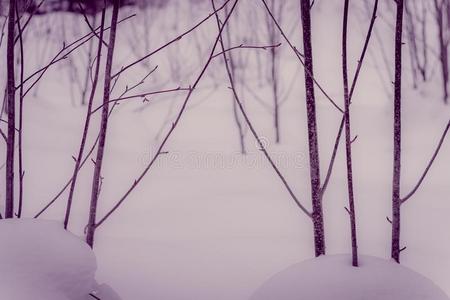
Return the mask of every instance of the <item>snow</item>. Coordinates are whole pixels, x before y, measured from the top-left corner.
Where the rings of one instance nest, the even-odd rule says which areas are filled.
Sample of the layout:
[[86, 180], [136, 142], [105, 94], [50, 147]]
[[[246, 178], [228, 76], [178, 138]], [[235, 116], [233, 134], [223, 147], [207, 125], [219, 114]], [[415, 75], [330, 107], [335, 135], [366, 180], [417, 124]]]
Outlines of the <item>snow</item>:
[[[124, 299], [189, 300], [247, 300], [263, 282], [281, 270], [313, 256], [311, 222], [301, 214], [270, 168], [247, 130], [248, 155], [241, 156], [232, 111], [232, 99], [221, 60], [214, 60], [204, 80], [195, 92], [186, 112], [164, 150], [170, 153], [161, 156], [143, 181], [111, 218], [98, 228], [94, 248], [98, 264], [97, 279], [108, 284], [93, 288], [101, 298], [114, 299], [110, 286]], [[382, 86], [392, 87], [379, 56], [381, 44], [373, 39], [353, 98], [352, 111], [353, 133], [359, 137], [353, 145], [356, 206], [360, 253], [389, 258], [391, 225], [385, 219], [391, 212], [392, 135], [392, 99]], [[77, 153], [86, 111], [86, 106], [79, 106], [79, 94], [72, 102], [70, 90], [78, 88], [68, 79], [69, 65], [63, 62], [47, 71], [34, 93], [27, 96], [24, 114], [24, 163], [26, 172], [24, 190], [24, 215], [31, 218], [56, 194], [72, 175], [74, 163], [72, 156]], [[132, 184], [161, 140], [160, 128], [167, 132], [185, 94], [153, 96], [152, 102], [143, 104], [140, 100], [124, 102], [111, 114], [98, 215], [103, 216]], [[450, 295], [450, 244], [448, 233], [450, 146], [447, 140], [421, 188], [403, 207], [402, 228], [402, 264], [428, 277]], [[309, 176], [303, 81], [303, 71], [284, 43], [279, 50], [282, 54], [280, 88], [285, 94], [295, 75], [294, 87], [281, 108], [281, 145], [274, 144], [271, 114], [244, 89], [239, 87], [249, 115], [292, 188], [305, 205], [309, 205]], [[449, 117], [450, 109], [441, 104], [438, 71], [418, 90], [410, 89], [407, 51], [405, 51], [405, 71], [403, 117], [402, 192], [410, 190], [423, 170]], [[179, 33], [210, 12], [209, 4], [191, 7], [189, 1], [172, 1], [162, 10], [139, 11], [132, 27], [126, 22], [119, 29], [115, 71], [134, 59], [132, 49], [145, 54], [143, 43], [131, 45], [128, 39], [135, 29], [148, 34], [151, 50], [177, 35], [168, 28], [177, 22]], [[158, 64], [158, 70], [135, 93], [189, 85], [205, 58], [204, 54], [215, 38], [216, 24], [212, 20], [192, 36], [187, 36], [149, 61], [150, 69]], [[342, 0], [316, 1], [313, 11], [314, 74], [329, 94], [342, 104], [340, 40]], [[341, 144], [333, 174], [324, 199], [325, 229], [328, 254], [349, 252], [349, 239], [344, 152]], [[33, 30], [45, 32], [51, 26], [50, 41], [45, 35], [29, 34], [26, 41], [28, 48], [26, 70], [28, 75], [51, 59], [61, 47], [61, 19], [65, 19], [68, 30], [67, 41], [89, 31], [83, 19], [61, 14], [50, 19], [35, 18]], [[325, 173], [341, 116], [317, 90], [317, 106], [322, 179]], [[89, 160], [80, 172], [69, 229], [79, 236], [83, 236], [89, 210], [93, 164]], [[355, 68], [368, 24], [367, 16], [356, 8], [351, 16], [349, 38], [351, 68]], [[240, 24], [235, 17], [230, 24], [241, 35], [252, 36], [256, 31], [247, 25], [245, 16], [263, 17], [264, 11], [259, 1], [240, 1]], [[265, 82], [259, 85], [255, 64], [237, 73], [271, 107], [270, 86]], [[283, 27], [295, 29], [288, 33], [293, 42], [301, 48], [297, 1], [293, 1]], [[119, 96], [125, 86], [137, 83], [148, 70], [140, 65], [121, 76], [112, 97]], [[389, 57], [393, 57], [392, 30], [380, 17], [376, 24]], [[61, 221], [64, 215], [67, 192], [41, 217]], [[178, 60], [182, 69], [181, 83], [172, 78], [169, 64]], [[85, 49], [72, 55], [82, 76], [84, 69]], [[99, 115], [95, 113], [88, 142], [90, 149], [99, 126]], [[185, 6], [176, 22], [173, 11], [175, 2]], [[142, 26], [144, 18], [154, 22], [147, 33]], [[391, 2], [380, 2], [382, 12], [389, 12]], [[202, 54], [195, 52], [195, 39], [200, 41]], [[0, 185], [0, 203], [4, 202], [4, 185]], [[94, 106], [100, 105], [101, 91], [100, 87]], [[267, 50], [260, 55], [262, 60], [268, 60]], [[11, 286], [21, 282], [5, 278]], [[236, 39], [233, 45], [239, 45], [245, 39]], [[247, 50], [245, 55], [253, 55], [257, 51]], [[0, 147], [0, 154], [4, 158], [5, 147]], [[267, 44], [264, 38], [254, 44]], [[5, 182], [2, 168], [0, 182]], [[356, 0], [352, 5], [361, 6]]]
[[360, 267], [356, 268], [351, 266], [351, 258], [347, 255], [334, 255], [316, 258], [295, 264], [271, 277], [253, 294], [250, 300], [272, 300], [276, 299], [289, 300], [311, 299], [318, 300], [334, 300], [339, 299], [354, 300], [449, 300], [444, 292], [428, 279], [411, 270], [392, 261], [369, 256], [360, 256]]
[[120, 296], [108, 285], [106, 284], [99, 284], [101, 285], [97, 285], [96, 289], [90, 293], [100, 299], [107, 300], [121, 300]]
[[90, 292], [94, 289], [95, 285], [94, 275], [97, 267], [94, 253], [84, 242], [74, 235], [64, 230], [59, 222], [30, 219], [9, 219], [0, 221], [0, 239], [2, 243], [0, 254], [0, 292], [2, 299], [17, 300], [85, 300]]

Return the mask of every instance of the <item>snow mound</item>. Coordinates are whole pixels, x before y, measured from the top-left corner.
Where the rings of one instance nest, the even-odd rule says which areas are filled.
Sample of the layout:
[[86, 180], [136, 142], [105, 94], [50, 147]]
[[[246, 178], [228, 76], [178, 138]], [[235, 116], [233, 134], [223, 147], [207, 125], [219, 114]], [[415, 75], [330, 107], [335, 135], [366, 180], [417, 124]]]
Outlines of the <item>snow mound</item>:
[[2, 242], [0, 253], [0, 292], [2, 299], [17, 300], [85, 300], [95, 286], [96, 259], [92, 250], [76, 236], [64, 230], [61, 224], [56, 222], [31, 219], [9, 219], [0, 221], [0, 238]]
[[324, 256], [296, 264], [276, 274], [262, 285], [249, 300], [450, 300], [436, 285], [426, 278], [392, 261], [368, 256], [360, 256], [360, 268], [352, 268], [350, 257], [346, 255], [336, 255], [332, 256]]

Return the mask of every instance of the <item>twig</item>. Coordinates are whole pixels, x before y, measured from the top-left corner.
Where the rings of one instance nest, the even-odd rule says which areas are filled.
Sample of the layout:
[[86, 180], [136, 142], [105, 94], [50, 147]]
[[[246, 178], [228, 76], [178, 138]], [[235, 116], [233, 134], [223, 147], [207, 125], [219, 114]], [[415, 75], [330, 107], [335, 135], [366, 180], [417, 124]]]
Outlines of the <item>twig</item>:
[[3, 138], [5, 141], [6, 142], [7, 142], [7, 138], [5, 134], [0, 127], [0, 134]]
[[[152, 159], [143, 171], [126, 192], [120, 199], [113, 207], [104, 217], [100, 219], [95, 226], [96, 228], [102, 225], [120, 206], [127, 198], [145, 176], [161, 153], [166, 143], [178, 124], [184, 112], [193, 92], [202, 78], [211, 62], [220, 37], [224, 27], [228, 21], [234, 10], [239, 0], [235, 0], [233, 5], [223, 25], [220, 30], [218, 35], [214, 43], [211, 51], [208, 58], [199, 75], [192, 86], [187, 95], [176, 118], [172, 124], [168, 132], [160, 144], [156, 153]], [[227, 1], [224, 5], [226, 5]]]
[[96, 31], [90, 23], [85, 11], [86, 10], [82, 7], [81, 2], [82, 1], [78, 0], [78, 2], [77, 3], [83, 16], [86, 23], [93, 34], [99, 39], [100, 39], [103, 44], [107, 49], [108, 45], [102, 38], [101, 40], [100, 36], [96, 33]]
[[[108, 103], [116, 102], [120, 102], [126, 100], [137, 98], [142, 98], [146, 99], [145, 97], [147, 96], [159, 94], [174, 92], [181, 91], [188, 91], [190, 90], [189, 86], [188, 88], [184, 87], [178, 87], [176, 88], [156, 91], [144, 93], [124, 97], [120, 97], [115, 99], [109, 100]], [[105, 104], [103, 104], [98, 107], [93, 110], [92, 110], [91, 114], [93, 114], [102, 108]]]
[[[34, 218], [38, 218], [50, 207], [58, 200], [60, 196], [64, 193], [71, 183], [73, 179], [73, 177], [71, 177], [66, 183], [52, 199], [36, 214], [35, 214]], [[79, 167], [79, 170], [83, 167], [90, 157], [90, 156], [94, 150], [97, 145], [99, 139], [99, 135], [98, 134], [94, 143], [86, 155], [83, 159]], [[129, 88], [127, 87], [123, 92], [120, 97], [122, 97], [128, 93], [135, 89], [144, 83], [145, 79], [156, 69], [154, 69], [148, 73], [143, 79], [131, 87]], [[114, 103], [109, 112], [109, 117], [110, 117], [115, 107], [120, 103]]]
[[221, 7], [218, 8], [217, 11], [211, 13], [195, 25], [180, 35], [176, 37], [160, 47], [139, 59], [122, 68], [121, 70], [112, 76], [112, 78], [114, 78], [128, 69], [137, 64], [147, 59], [158, 52], [175, 42], [179, 41], [180, 40], [185, 36], [192, 32], [199, 27], [209, 19], [217, 12], [223, 9], [231, 0], [226, 0]]
[[[3, 119], [0, 119], [0, 122], [2, 122], [8, 125], [9, 122]], [[14, 127], [15, 131], [19, 132], [19, 129], [15, 127], [15, 129]]]
[[[235, 87], [233, 78], [225, 51], [224, 43], [221, 36], [220, 24], [221, 24], [218, 14], [216, 12], [216, 17], [217, 25], [219, 29], [219, 35], [220, 45], [222, 49], [223, 60], [224, 62], [229, 81], [234, 98], [249, 128], [257, 142], [261, 150], [267, 159], [281, 181], [298, 207], [309, 217], [311, 218], [312, 214], [303, 206], [292, 190], [284, 177], [281, 172], [275, 164], [273, 160], [267, 151], [261, 139], [257, 133], [244, 108], [242, 102], [237, 94]], [[214, 0], [211, 1], [213, 8], [215, 7]]]
[[88, 295], [97, 300], [101, 300], [102, 299], [98, 297], [92, 293], [91, 293]]
[[280, 47], [283, 44], [279, 43], [274, 45], [256, 46], [253, 46], [241, 44], [237, 46], [231, 47], [218, 53], [213, 56], [213, 58], [215, 58], [222, 55], [222, 54], [233, 50], [240, 49], [255, 49], [266, 50]]
[[[296, 56], [302, 65], [305, 66], [302, 56], [295, 46], [291, 43], [271, 11], [266, 2], [266, 0], [261, 0], [271, 18], [283, 37], [293, 51]], [[339, 107], [336, 103], [326, 92], [319, 83], [306, 68], [305, 69], [308, 74], [313, 80], [315, 84], [326, 98], [332, 103], [332, 105], [342, 113], [344, 113], [343, 109]]]
[[[24, 84], [30, 80], [34, 77], [38, 75], [38, 79], [34, 81], [25, 93], [25, 95], [31, 90], [33, 86], [37, 84], [37, 83], [43, 75], [49, 68], [51, 66], [65, 59], [74, 51], [83, 45], [87, 42], [94, 37], [93, 33], [91, 32], [87, 34], [68, 44], [63, 43], [63, 47], [51, 60], [48, 64], [42, 67], [34, 72], [26, 78], [22, 84]], [[127, 20], [135, 16], [135, 13], [118, 21], [118, 24]], [[63, 52], [70, 48], [73, 46], [75, 47], [68, 51], [66, 53]], [[106, 31], [110, 29], [110, 27], [107, 27], [103, 29]], [[96, 30], [97, 31], [101, 27], [97, 27]], [[20, 86], [17, 86], [16, 89], [20, 88]]]
[[[31, 13], [30, 13], [28, 18], [26, 22], [24, 23], [22, 27], [22, 31], [24, 31], [26, 29], [34, 15], [36, 14], [38, 10], [43, 4], [45, 0], [41, 0], [41, 2], [37, 5], [35, 10]], [[19, 36], [17, 36], [14, 41], [14, 45], [15, 44], [18, 42], [19, 38]], [[20, 19], [18, 19], [17, 22], [20, 22]]]
[[345, 206], [344, 208], [350, 217], [352, 215], [350, 209], [349, 211], [348, 207]]
[[6, 16], [5, 19], [1, 28], [0, 39], [0, 48], [1, 46], [3, 41], [4, 33], [5, 28], [7, 23], [8, 18]]
[[327, 174], [325, 178], [324, 182], [321, 188], [321, 197], [323, 200], [323, 196], [326, 190], [330, 180], [336, 157], [339, 145], [340, 140], [344, 126], [344, 121], [346, 120], [342, 117], [340, 125], [335, 141], [336, 141], [334, 145], [332, 154], [329, 165], [328, 164]]

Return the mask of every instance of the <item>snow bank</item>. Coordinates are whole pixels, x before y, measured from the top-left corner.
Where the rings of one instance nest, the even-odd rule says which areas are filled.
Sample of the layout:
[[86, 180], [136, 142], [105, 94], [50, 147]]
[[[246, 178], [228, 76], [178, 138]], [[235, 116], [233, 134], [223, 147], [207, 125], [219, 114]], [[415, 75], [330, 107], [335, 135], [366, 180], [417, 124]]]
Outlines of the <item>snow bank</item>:
[[362, 300], [366, 299], [371, 300], [448, 300], [449, 298], [431, 281], [407, 268], [393, 262], [373, 257], [365, 256], [360, 257], [360, 268], [351, 267], [350, 257], [346, 255], [336, 255], [320, 257], [296, 264], [275, 275], [263, 284], [252, 296], [250, 300]]
[[2, 242], [0, 253], [0, 292], [2, 299], [17, 300], [82, 300], [86, 299], [95, 286], [96, 259], [94, 254], [89, 247], [76, 236], [64, 230], [58, 222], [29, 219], [9, 219], [0, 221], [0, 238]]

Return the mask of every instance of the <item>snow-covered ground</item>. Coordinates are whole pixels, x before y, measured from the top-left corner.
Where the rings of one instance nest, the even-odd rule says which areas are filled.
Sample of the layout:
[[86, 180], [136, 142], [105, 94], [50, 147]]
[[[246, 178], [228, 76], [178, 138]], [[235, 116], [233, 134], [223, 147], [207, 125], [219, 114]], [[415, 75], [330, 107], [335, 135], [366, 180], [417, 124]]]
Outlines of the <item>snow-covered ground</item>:
[[438, 287], [429, 280], [392, 260], [386, 260], [368, 256], [360, 256], [359, 267], [355, 268], [351, 266], [351, 257], [347, 255], [335, 255], [333, 256], [324, 256], [293, 265], [275, 275], [265, 283], [252, 295], [251, 300], [270, 300], [274, 299], [293, 300], [301, 299], [330, 300], [338, 299], [357, 300], [367, 299], [376, 300], [446, 300], [450, 299]]
[[0, 225], [0, 237], [3, 242], [0, 260], [2, 267], [0, 273], [0, 288], [3, 299], [20, 300], [82, 300], [87, 299], [88, 294], [92, 292], [96, 286], [95, 281], [96, 261], [95, 256], [91, 249], [77, 237], [65, 231], [58, 223], [53, 221], [19, 220], [1, 220]]
[[[256, 146], [249, 132], [246, 136], [247, 156], [241, 156], [232, 111], [232, 100], [223, 66], [217, 58], [191, 101], [185, 114], [164, 150], [170, 152], [162, 157], [119, 210], [98, 229], [94, 248], [97, 258], [97, 280], [113, 287], [123, 299], [194, 300], [247, 300], [264, 281], [291, 265], [313, 257], [311, 224], [297, 208]], [[380, 83], [378, 71], [385, 72], [376, 58], [380, 44], [374, 39], [371, 44], [373, 56], [369, 54], [353, 98], [352, 111], [353, 133], [359, 137], [353, 145], [355, 193], [360, 254], [389, 258], [391, 226], [385, 219], [390, 213], [392, 162], [392, 100], [383, 87], [391, 88], [389, 78]], [[73, 169], [72, 155], [77, 153], [86, 108], [71, 105], [69, 80], [65, 77], [67, 65], [51, 69], [38, 88], [37, 96], [26, 99], [24, 131], [25, 198], [24, 215], [31, 217], [58, 192], [71, 176]], [[102, 217], [129, 187], [148, 161], [161, 139], [160, 129], [166, 132], [183, 99], [182, 93], [153, 97], [148, 105], [139, 100], [120, 105], [110, 119], [99, 212]], [[450, 146], [447, 141], [420, 190], [403, 207], [402, 244], [408, 248], [402, 252], [402, 264], [429, 278], [445, 292], [450, 295], [450, 243], [448, 232]], [[282, 44], [282, 89], [287, 90], [293, 76], [297, 76], [294, 86], [281, 110], [281, 145], [274, 144], [271, 114], [242, 88], [248, 112], [293, 189], [304, 204], [309, 206], [308, 155], [302, 70], [287, 46]], [[438, 75], [418, 90], [412, 91], [405, 57], [405, 78], [403, 102], [402, 189], [405, 194], [415, 183], [426, 164], [449, 117], [450, 109], [441, 103]], [[332, 97], [342, 104], [340, 52], [341, 5], [337, 0], [328, 5], [318, 0], [313, 9], [313, 38], [316, 77]], [[344, 207], [347, 202], [344, 155], [340, 150], [324, 203], [328, 254], [348, 253], [350, 243], [348, 217]], [[325, 174], [341, 116], [317, 90], [319, 135], [322, 175]], [[80, 173], [70, 228], [76, 235], [83, 236], [88, 214], [92, 163], [88, 162]], [[188, 54], [196, 47], [190, 36], [185, 38], [171, 50], [176, 54], [187, 77], [166, 84], [167, 88], [189, 85], [200, 69], [200, 56]], [[350, 60], [355, 68], [369, 19], [355, 6], [350, 28]], [[162, 53], [151, 60], [149, 69], [158, 64], [158, 71], [141, 87], [142, 91], [157, 90], [169, 75], [168, 59]], [[124, 24], [118, 38], [117, 68], [134, 58], [127, 38], [133, 28]], [[249, 85], [271, 106], [270, 85], [258, 85], [256, 66], [245, 68]], [[386, 52], [393, 57], [393, 31], [380, 19], [377, 23]], [[179, 15], [179, 32], [207, 13], [208, 4], [202, 4], [193, 18], [186, 12]], [[138, 67], [122, 77], [115, 94], [120, 94], [120, 89], [139, 81], [146, 70]], [[198, 35], [204, 50], [212, 44], [216, 30], [212, 19]], [[41, 218], [59, 220], [63, 218], [65, 195]], [[264, 13], [260, 2], [242, 1], [241, 18], [248, 10]], [[49, 46], [30, 37], [36, 44], [36, 53], [54, 53], [61, 45]], [[156, 26], [173, 15], [171, 3], [152, 24]], [[301, 36], [292, 19], [285, 26], [296, 29], [288, 34], [298, 46]], [[231, 29], [251, 34], [253, 28], [231, 23]], [[151, 40], [150, 50], [168, 37], [159, 37]], [[81, 19], [74, 28], [87, 32]], [[98, 114], [91, 128], [98, 128]], [[163, 31], [157, 27], [150, 35]], [[38, 65], [47, 60], [32, 60]]]

